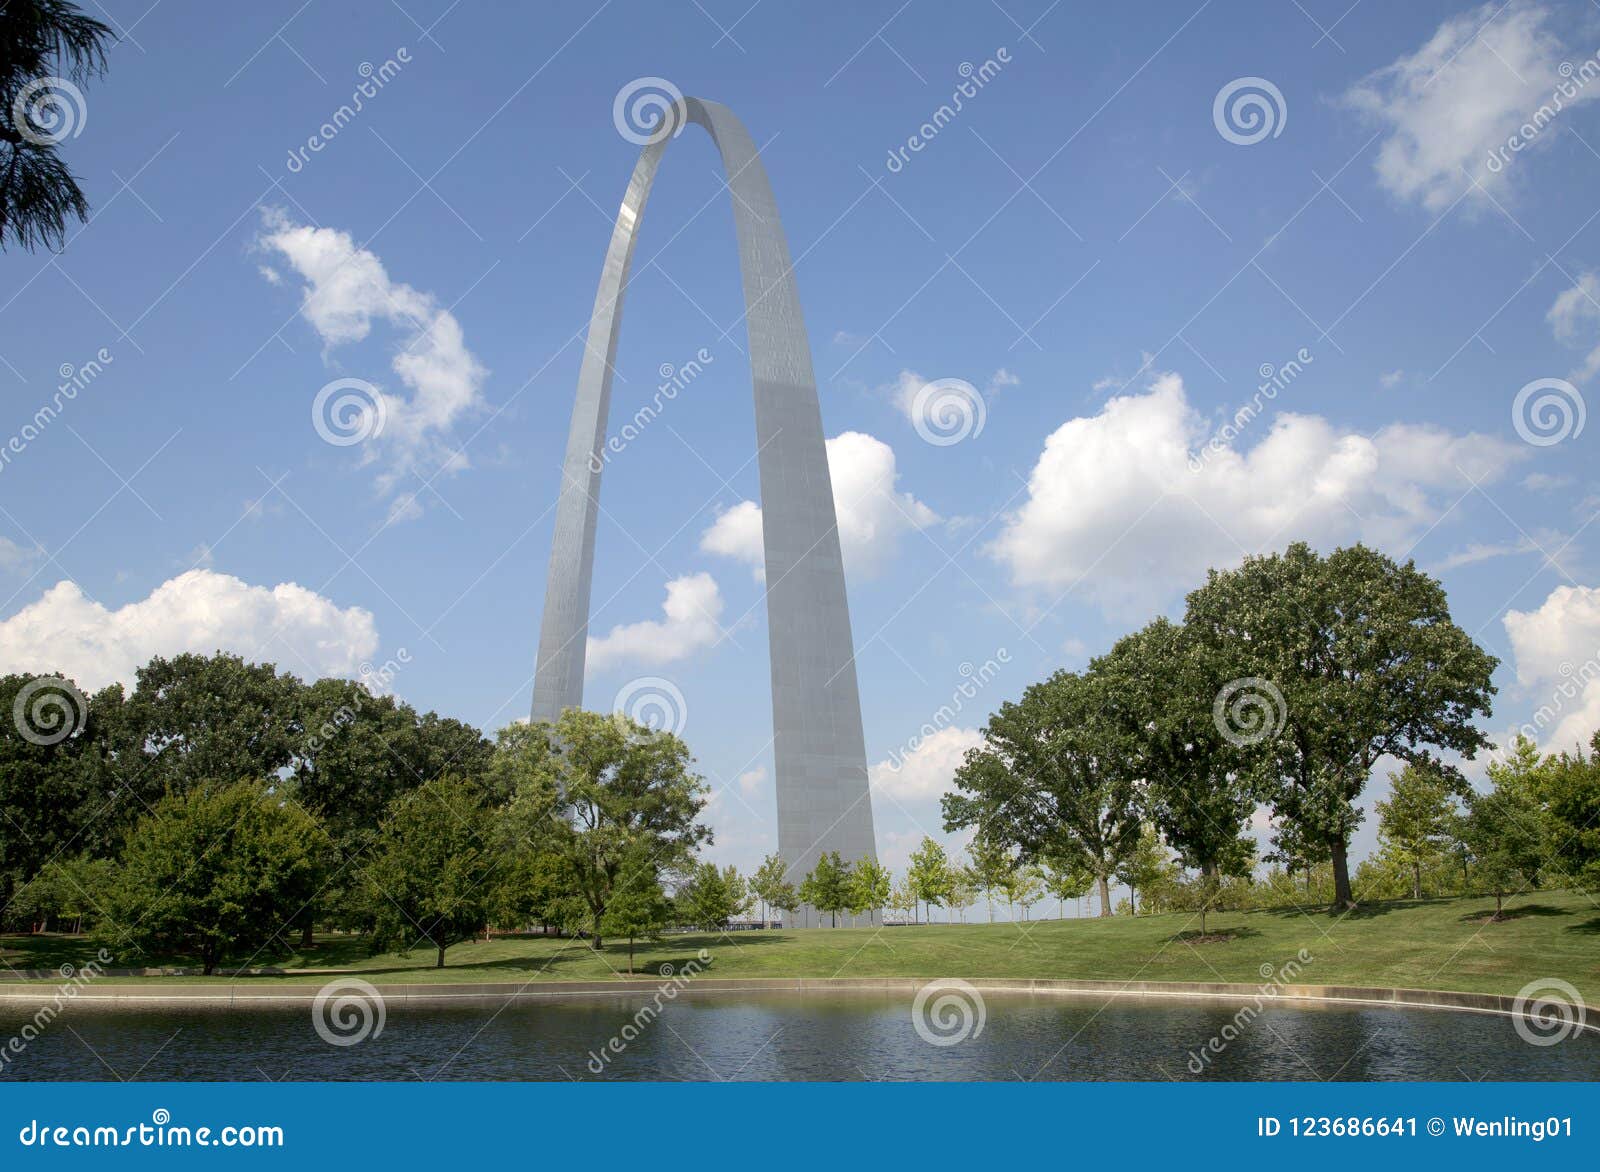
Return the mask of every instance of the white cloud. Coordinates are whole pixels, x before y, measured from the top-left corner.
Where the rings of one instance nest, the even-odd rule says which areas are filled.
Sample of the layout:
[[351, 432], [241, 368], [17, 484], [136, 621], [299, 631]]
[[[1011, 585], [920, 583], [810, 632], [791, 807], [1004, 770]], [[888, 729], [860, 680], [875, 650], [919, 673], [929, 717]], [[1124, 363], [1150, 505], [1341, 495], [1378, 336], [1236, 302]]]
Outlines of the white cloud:
[[614, 626], [606, 636], [588, 638], [586, 661], [589, 669], [598, 670], [619, 663], [658, 665], [682, 659], [717, 642], [721, 635], [719, 620], [724, 604], [717, 584], [707, 572], [669, 580], [663, 605], [664, 618]]
[[768, 775], [767, 769], [762, 765], [738, 775], [737, 782], [743, 792], [747, 795], [755, 793], [767, 779]]
[[1512, 644], [1518, 683], [1534, 692], [1537, 741], [1555, 751], [1586, 745], [1600, 726], [1600, 587], [1562, 586], [1555, 588], [1538, 609], [1528, 612], [1508, 611], [1503, 620]]
[[988, 551], [1007, 567], [1015, 585], [1061, 591], [1081, 581], [1084, 593], [1119, 614], [1150, 610], [1202, 582], [1206, 569], [1236, 564], [1247, 553], [1271, 551], [1298, 539], [1324, 544], [1358, 539], [1400, 553], [1436, 522], [1472, 479], [1492, 484], [1524, 453], [1520, 447], [1486, 435], [1457, 435], [1432, 425], [1390, 424], [1370, 436], [1340, 430], [1321, 417], [1283, 412], [1252, 424], [1264, 432], [1249, 451], [1227, 444], [1209, 448], [1210, 426], [1189, 404], [1179, 375], [1161, 374], [1146, 393], [1113, 397], [1093, 416], [1070, 419], [1050, 435], [1030, 475], [1027, 499], [1007, 520]]
[[1522, 487], [1530, 491], [1541, 492], [1551, 492], [1564, 488], [1571, 487], [1575, 482], [1571, 477], [1550, 475], [1536, 472], [1528, 475], [1521, 481]]
[[[869, 577], [878, 572], [892, 556], [895, 540], [904, 533], [921, 530], [938, 523], [941, 517], [910, 493], [895, 490], [898, 476], [894, 451], [877, 438], [860, 432], [846, 432], [825, 442], [844, 562], [847, 572]], [[749, 563], [760, 578], [764, 564], [760, 506], [751, 501], [742, 501], [719, 514], [713, 524], [701, 535], [701, 550], [730, 557]]]
[[[1566, 53], [1562, 41], [1547, 28], [1548, 10], [1536, 3], [1513, 0], [1508, 4], [1488, 4], [1445, 20], [1423, 46], [1363, 79], [1343, 96], [1346, 103], [1388, 129], [1375, 163], [1379, 184], [1398, 197], [1419, 202], [1431, 212], [1442, 212], [1475, 182], [1503, 203], [1508, 177], [1527, 165], [1527, 154], [1557, 137], [1549, 119], [1566, 109], [1600, 95], [1600, 86], [1583, 87], [1558, 73]], [[1518, 152], [1506, 149], [1513, 134], [1529, 143]], [[1555, 104], [1558, 85], [1573, 90]], [[1488, 203], [1476, 190], [1470, 198]]]
[[902, 802], [935, 800], [951, 789], [955, 771], [962, 763], [968, 750], [982, 746], [982, 731], [951, 726], [939, 730], [919, 741], [915, 748], [896, 759], [891, 756], [869, 768], [870, 784], [875, 792]]
[[299, 585], [287, 582], [270, 588], [250, 585], [235, 577], [197, 568], [166, 581], [144, 599], [113, 610], [89, 599], [74, 582], [63, 580], [0, 626], [0, 671], [27, 674], [59, 671], [90, 691], [114, 682], [132, 683], [136, 669], [155, 656], [226, 651], [254, 660], [269, 660], [301, 675], [354, 675], [379, 646], [373, 614], [359, 607], [341, 608], [332, 601]]
[[[916, 399], [918, 394], [930, 380], [918, 372], [908, 369], [902, 369], [893, 382], [878, 388], [878, 392], [887, 395], [891, 403], [914, 425], [917, 421]], [[1022, 379], [1002, 366], [991, 375], [984, 389], [985, 397], [991, 400], [1003, 389], [1020, 385]]]
[[29, 570], [43, 556], [43, 552], [38, 546], [24, 546], [0, 536], [0, 570], [13, 573]]
[[1381, 386], [1385, 389], [1391, 389], [1397, 386], [1403, 381], [1405, 372], [1401, 369], [1396, 369], [1391, 371], [1383, 373], [1380, 377], [1379, 381]]
[[454, 473], [467, 465], [464, 456], [447, 442], [455, 421], [483, 405], [480, 390], [487, 372], [466, 346], [460, 322], [428, 294], [391, 279], [380, 259], [341, 230], [294, 224], [282, 211], [267, 209], [260, 245], [281, 255], [306, 283], [300, 311], [329, 349], [367, 338], [376, 319], [399, 329], [403, 339], [390, 364], [409, 396], [381, 389], [385, 415], [382, 433], [367, 444], [365, 459], [375, 459], [374, 444], [384, 452], [387, 461], [379, 479], [380, 492], [390, 492], [400, 478], [415, 468], [426, 478], [442, 467]]
[[[1593, 272], [1581, 274], [1574, 286], [1559, 295], [1546, 315], [1558, 340], [1575, 345], [1591, 345], [1600, 331], [1600, 276]], [[1584, 381], [1593, 377], [1600, 368], [1600, 345], [1595, 345], [1586, 355], [1580, 367], [1573, 375], [1575, 380]]]

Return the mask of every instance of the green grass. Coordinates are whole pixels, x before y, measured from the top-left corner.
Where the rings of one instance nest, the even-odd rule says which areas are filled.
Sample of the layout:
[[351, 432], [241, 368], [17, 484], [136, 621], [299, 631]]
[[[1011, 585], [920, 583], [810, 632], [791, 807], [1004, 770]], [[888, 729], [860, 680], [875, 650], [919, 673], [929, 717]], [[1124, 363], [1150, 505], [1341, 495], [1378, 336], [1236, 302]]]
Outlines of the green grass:
[[[1295, 908], [1208, 916], [1211, 940], [1193, 942], [1199, 923], [1187, 914], [1072, 920], [860, 929], [772, 931], [670, 936], [635, 947], [638, 974], [654, 975], [663, 963], [683, 964], [705, 948], [715, 958], [709, 972], [719, 977], [1020, 977], [1260, 983], [1262, 964], [1280, 966], [1304, 947], [1313, 957], [1298, 976], [1298, 983], [1417, 987], [1513, 994], [1535, 977], [1556, 976], [1574, 983], [1590, 1003], [1600, 1003], [1600, 904], [1581, 893], [1539, 892], [1513, 900], [1503, 922], [1486, 922], [1493, 899], [1476, 898], [1375, 903], [1344, 916]], [[327, 977], [295, 969], [348, 969], [378, 984], [443, 981], [503, 982], [613, 979], [626, 975], [626, 942], [612, 942], [598, 955], [577, 939], [502, 938], [453, 946], [444, 969], [433, 969], [433, 951], [421, 947], [410, 954], [369, 956], [359, 937], [327, 936], [310, 949], [254, 961], [290, 969], [285, 975], [247, 978], [264, 982], [321, 982]], [[0, 960], [15, 968], [52, 969], [67, 961], [80, 965], [93, 956], [95, 946], [85, 937], [42, 935], [0, 937]], [[148, 983], [199, 982], [200, 977], [151, 977]]]

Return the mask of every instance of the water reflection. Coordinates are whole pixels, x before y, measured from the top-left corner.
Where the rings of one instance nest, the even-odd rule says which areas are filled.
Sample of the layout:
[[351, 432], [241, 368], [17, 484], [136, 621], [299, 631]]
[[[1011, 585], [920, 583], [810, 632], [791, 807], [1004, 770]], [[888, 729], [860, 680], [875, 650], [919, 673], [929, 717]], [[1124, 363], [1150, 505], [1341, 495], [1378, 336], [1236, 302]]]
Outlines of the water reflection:
[[[687, 994], [636, 1020], [649, 999], [621, 996], [529, 1004], [487, 1000], [432, 1007], [390, 1005], [383, 1034], [344, 1048], [320, 1040], [306, 1006], [253, 1010], [107, 1010], [73, 1007], [9, 1062], [4, 1076], [18, 1079], [272, 1080], [590, 1080], [1155, 1080], [1363, 1080], [1594, 1079], [1600, 1076], [1600, 1040], [1588, 1034], [1545, 1048], [1525, 1044], [1505, 1017], [1382, 1008], [1269, 1008], [1230, 1033], [1236, 1007], [1210, 1002], [1138, 1002], [990, 994], [983, 1033], [951, 1046], [932, 1046], [915, 1031], [909, 998], [895, 994]], [[0, 1015], [0, 1038], [17, 1034], [28, 1018], [13, 1010]], [[1207, 1042], [1228, 1039], [1214, 1053]]]

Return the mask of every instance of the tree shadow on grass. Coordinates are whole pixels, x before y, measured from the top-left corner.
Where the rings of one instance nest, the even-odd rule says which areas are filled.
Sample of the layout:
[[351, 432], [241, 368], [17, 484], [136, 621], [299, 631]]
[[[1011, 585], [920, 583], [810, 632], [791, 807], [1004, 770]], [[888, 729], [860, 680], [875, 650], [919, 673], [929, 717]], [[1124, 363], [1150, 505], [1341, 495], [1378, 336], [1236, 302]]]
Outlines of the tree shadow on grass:
[[1600, 917], [1596, 917], [1582, 923], [1568, 925], [1565, 931], [1596, 935], [1600, 935]]
[[1506, 907], [1497, 917], [1492, 908], [1477, 910], [1458, 917], [1461, 922], [1472, 923], [1505, 922], [1526, 917], [1543, 917], [1566, 916], [1574, 914], [1572, 910], [1537, 904], [1527, 904], [1518, 906]]
[[1169, 942], [1193, 945], [1215, 943], [1223, 943], [1260, 936], [1260, 931], [1251, 927], [1241, 926], [1240, 927], [1220, 928], [1202, 932], [1198, 929], [1185, 930], [1169, 938]]

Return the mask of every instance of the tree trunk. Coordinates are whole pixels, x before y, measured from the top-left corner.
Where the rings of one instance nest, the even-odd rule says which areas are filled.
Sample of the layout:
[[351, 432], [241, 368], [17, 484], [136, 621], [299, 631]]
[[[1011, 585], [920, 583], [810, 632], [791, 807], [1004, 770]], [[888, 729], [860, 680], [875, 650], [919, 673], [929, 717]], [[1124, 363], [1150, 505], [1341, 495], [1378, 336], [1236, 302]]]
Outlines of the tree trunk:
[[988, 921], [992, 924], [994, 921], [994, 908], [992, 894], [986, 893], [986, 899], [988, 910]]
[[1503, 906], [1503, 893], [1497, 885], [1495, 892], [1496, 898], [1496, 910], [1494, 919], [1498, 920], [1502, 918]]
[[309, 915], [302, 926], [301, 939], [300, 943], [302, 948], [308, 948], [312, 947], [314, 943], [313, 932], [313, 924]]
[[1109, 882], [1105, 876], [1099, 876], [1098, 881], [1098, 888], [1101, 904], [1100, 916], [1108, 918], [1111, 914], [1109, 899]]
[[1334, 884], [1334, 909], [1339, 910], [1346, 910], [1355, 907], [1351, 889], [1348, 866], [1347, 843], [1340, 841], [1333, 844], [1331, 856]]
[[628, 971], [629, 975], [633, 975], [634, 971], [634, 937], [630, 936], [628, 944]]
[[1413, 860], [1413, 899], [1418, 901], [1422, 898], [1421, 891], [1421, 868], [1419, 860]]
[[436, 968], [443, 968], [445, 965], [445, 953], [446, 949], [444, 945], [438, 945], [436, 956]]

